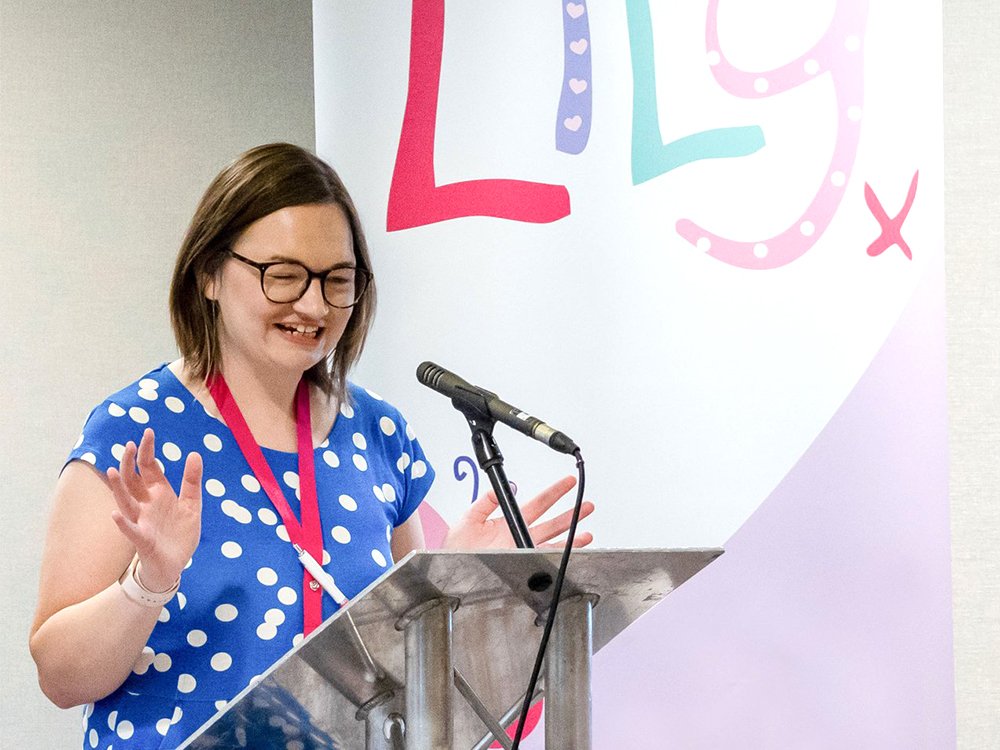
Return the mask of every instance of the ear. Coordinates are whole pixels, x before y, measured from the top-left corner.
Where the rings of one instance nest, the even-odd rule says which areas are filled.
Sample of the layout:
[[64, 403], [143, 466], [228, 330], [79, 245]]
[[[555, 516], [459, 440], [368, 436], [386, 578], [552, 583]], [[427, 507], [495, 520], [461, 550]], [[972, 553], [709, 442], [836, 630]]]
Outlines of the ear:
[[217, 301], [218, 297], [218, 274], [212, 275], [206, 274], [203, 278], [201, 283], [203, 295], [209, 300], [213, 301]]

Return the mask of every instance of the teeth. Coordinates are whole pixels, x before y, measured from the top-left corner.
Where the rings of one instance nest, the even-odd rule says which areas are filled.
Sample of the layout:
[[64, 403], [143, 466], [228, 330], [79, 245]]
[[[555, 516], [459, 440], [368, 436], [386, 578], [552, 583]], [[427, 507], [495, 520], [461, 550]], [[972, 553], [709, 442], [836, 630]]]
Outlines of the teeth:
[[297, 334], [302, 335], [315, 336], [319, 330], [319, 326], [308, 326], [300, 324], [283, 324], [282, 327]]

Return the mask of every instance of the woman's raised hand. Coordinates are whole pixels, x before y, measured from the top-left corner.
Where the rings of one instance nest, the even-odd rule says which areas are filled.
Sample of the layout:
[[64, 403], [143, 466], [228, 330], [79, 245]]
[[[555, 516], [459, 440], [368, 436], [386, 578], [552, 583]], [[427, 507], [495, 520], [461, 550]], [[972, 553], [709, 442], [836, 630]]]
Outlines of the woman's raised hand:
[[186, 460], [179, 496], [175, 493], [155, 459], [155, 440], [153, 430], [146, 428], [137, 448], [132, 441], [126, 445], [118, 469], [108, 468], [107, 479], [118, 507], [111, 514], [118, 527], [134, 546], [142, 564], [142, 584], [154, 591], [167, 590], [172, 586], [195, 551], [200, 537], [202, 460], [198, 453], [191, 452]]
[[[489, 518], [499, 508], [495, 493], [491, 490], [474, 502], [456, 525], [450, 529], [445, 538], [443, 546], [448, 549], [476, 549], [511, 548], [515, 545], [504, 517]], [[539, 518], [576, 485], [576, 477], [568, 476], [555, 483], [521, 507], [522, 516], [529, 529], [532, 540], [540, 548], [564, 548], [564, 542], [550, 542], [568, 530], [573, 510], [568, 510], [546, 521], [537, 522]], [[594, 540], [590, 532], [576, 532], [573, 547], [586, 546]], [[584, 501], [581, 508], [580, 519], [590, 516], [595, 507], [593, 503]]]

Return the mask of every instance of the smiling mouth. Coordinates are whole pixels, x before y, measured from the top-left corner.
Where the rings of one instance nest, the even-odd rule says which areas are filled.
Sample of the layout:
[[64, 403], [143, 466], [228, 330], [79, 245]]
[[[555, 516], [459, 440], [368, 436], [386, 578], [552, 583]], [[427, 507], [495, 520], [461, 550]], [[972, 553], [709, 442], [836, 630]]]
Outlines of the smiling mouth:
[[323, 329], [316, 326], [279, 324], [275, 325], [281, 330], [295, 336], [299, 336], [308, 339], [316, 339], [322, 333]]

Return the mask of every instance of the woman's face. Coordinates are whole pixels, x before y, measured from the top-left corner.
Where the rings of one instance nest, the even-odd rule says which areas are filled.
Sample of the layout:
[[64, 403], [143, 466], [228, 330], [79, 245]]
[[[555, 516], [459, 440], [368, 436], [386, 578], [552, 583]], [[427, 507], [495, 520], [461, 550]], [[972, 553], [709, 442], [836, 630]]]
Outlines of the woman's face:
[[[234, 367], [249, 367], [253, 370], [298, 376], [324, 359], [336, 346], [350, 318], [352, 310], [332, 307], [324, 300], [319, 280], [312, 278], [304, 295], [295, 302], [276, 303], [267, 299], [262, 291], [260, 270], [234, 258], [228, 258], [218, 274], [206, 283], [206, 296], [217, 301], [221, 315], [219, 335], [223, 366], [228, 370]], [[353, 239], [348, 219], [340, 206], [332, 204], [311, 204], [283, 208], [260, 219], [247, 227], [232, 246], [234, 252], [254, 262], [295, 261], [314, 272], [322, 272], [337, 266], [354, 266]]]

